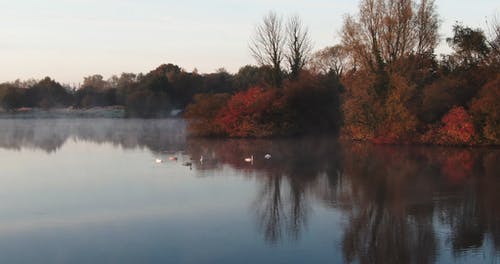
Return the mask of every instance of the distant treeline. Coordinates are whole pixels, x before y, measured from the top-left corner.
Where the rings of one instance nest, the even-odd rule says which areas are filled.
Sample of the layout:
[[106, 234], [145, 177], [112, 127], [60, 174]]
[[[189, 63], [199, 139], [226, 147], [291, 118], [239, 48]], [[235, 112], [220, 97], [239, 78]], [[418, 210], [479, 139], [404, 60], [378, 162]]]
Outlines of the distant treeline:
[[500, 145], [500, 23], [492, 18], [487, 29], [473, 28], [457, 23], [453, 28], [453, 35], [445, 39], [452, 50], [451, 54], [436, 56], [435, 49], [441, 41], [438, 32], [440, 20], [433, 0], [361, 0], [358, 14], [346, 16], [341, 32], [341, 40], [339, 44], [313, 52], [308, 32], [297, 15], [285, 19], [271, 11], [256, 28], [250, 43], [250, 51], [260, 66], [244, 66], [235, 75], [222, 70], [208, 74], [188, 72], [173, 64], [163, 65], [145, 75], [127, 73], [105, 80], [99, 75], [86, 77], [81, 88], [73, 89], [63, 86], [49, 78], [36, 82], [16, 82], [0, 84], [0, 102], [4, 109], [13, 110], [22, 107], [65, 107], [86, 108], [98, 106], [122, 105], [129, 117], [163, 117], [177, 109], [185, 112], [183, 116], [189, 119], [189, 130], [192, 134], [206, 136], [251, 137], [285, 136], [312, 133], [340, 134], [344, 138], [382, 143], [415, 143], [453, 145]]
[[269, 70], [265, 67], [245, 66], [236, 74], [230, 74], [223, 69], [211, 74], [199, 74], [195, 71], [188, 72], [173, 64], [164, 64], [146, 74], [123, 73], [119, 76], [113, 76], [106, 80], [100, 75], [86, 76], [80, 88], [71, 87], [60, 83], [48, 77], [41, 80], [18, 81], [0, 84], [0, 106], [7, 111], [12, 111], [23, 107], [47, 109], [64, 107], [85, 108], [113, 106], [118, 105], [124, 106], [129, 117], [161, 117], [168, 116], [172, 110], [183, 110], [191, 101], [195, 94], [202, 93], [229, 93], [246, 89], [249, 87], [266, 83]]

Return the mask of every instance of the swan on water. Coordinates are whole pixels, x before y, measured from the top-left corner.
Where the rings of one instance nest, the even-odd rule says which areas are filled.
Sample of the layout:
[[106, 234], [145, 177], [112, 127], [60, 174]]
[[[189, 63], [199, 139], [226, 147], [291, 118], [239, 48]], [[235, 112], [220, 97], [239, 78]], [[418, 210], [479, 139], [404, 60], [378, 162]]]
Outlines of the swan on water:
[[254, 159], [253, 155], [250, 155], [252, 156], [248, 158], [248, 157], [244, 159], [245, 162], [249, 162], [253, 163]]

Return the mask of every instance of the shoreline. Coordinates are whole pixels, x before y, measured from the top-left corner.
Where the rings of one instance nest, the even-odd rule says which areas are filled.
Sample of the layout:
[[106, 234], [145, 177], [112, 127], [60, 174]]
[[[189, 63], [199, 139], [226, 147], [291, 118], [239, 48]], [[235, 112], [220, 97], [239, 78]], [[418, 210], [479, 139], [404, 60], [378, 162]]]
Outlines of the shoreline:
[[[94, 119], [178, 119], [189, 120], [179, 115], [173, 116], [145, 118], [133, 117], [127, 117], [125, 110], [123, 106], [111, 106], [109, 107], [95, 107], [84, 109], [70, 108], [55, 108], [46, 110], [38, 108], [22, 108], [11, 111], [0, 110], [0, 119]], [[397, 142], [385, 143], [375, 142], [368, 140], [351, 139], [341, 134], [331, 134], [323, 133], [311, 135], [311, 134], [285, 136], [255, 137], [232, 137], [220, 135], [214, 136], [191, 135], [187, 132], [187, 137], [209, 139], [232, 139], [236, 140], [241, 139], [261, 139], [265, 140], [288, 139], [299, 138], [311, 136], [325, 136], [338, 138], [339, 142], [368, 143], [377, 146], [394, 146], [401, 147], [408, 146], [441, 147], [464, 148], [500, 148], [500, 145], [488, 144], [439, 144], [416, 142]]]

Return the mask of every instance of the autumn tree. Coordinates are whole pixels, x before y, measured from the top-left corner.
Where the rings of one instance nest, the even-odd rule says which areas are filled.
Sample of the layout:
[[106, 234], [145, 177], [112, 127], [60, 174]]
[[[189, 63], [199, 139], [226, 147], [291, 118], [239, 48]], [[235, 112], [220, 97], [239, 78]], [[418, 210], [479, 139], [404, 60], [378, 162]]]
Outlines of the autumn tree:
[[[343, 129], [352, 136], [361, 139], [370, 139], [384, 143], [398, 142], [406, 140], [412, 136], [418, 125], [417, 113], [420, 88], [432, 80], [430, 73], [434, 64], [432, 54], [439, 41], [437, 30], [439, 22], [434, 1], [430, 0], [361, 0], [358, 16], [347, 16], [341, 33], [343, 49], [347, 52], [351, 65], [356, 71], [343, 78], [346, 88], [346, 93], [343, 108], [346, 127]], [[416, 81], [420, 79], [425, 81]]]
[[344, 78], [343, 82], [345, 86], [345, 90], [342, 96], [342, 107], [343, 119], [342, 135], [355, 140], [370, 140], [374, 138], [376, 129], [378, 122], [376, 111], [375, 91], [371, 87], [376, 77], [368, 71], [354, 71], [348, 73]]
[[474, 99], [471, 106], [475, 121], [477, 125], [482, 132], [483, 136], [487, 142], [486, 143], [500, 144], [500, 74], [499, 74], [481, 88], [478, 98]]
[[320, 50], [316, 52], [312, 55], [309, 67], [313, 72], [325, 75], [329, 73], [333, 73], [340, 78], [349, 64], [349, 58], [346, 53], [344, 47], [340, 45], [334, 45], [336, 46], [327, 47]]
[[255, 28], [255, 32], [250, 44], [250, 50], [253, 56], [260, 65], [269, 65], [272, 67], [273, 79], [273, 85], [277, 87], [281, 87], [282, 77], [282, 64], [285, 54], [285, 46], [286, 38], [284, 33], [283, 20], [274, 12], [269, 12], [263, 19], [262, 23]]
[[379, 101], [375, 105], [375, 111], [377, 111], [377, 118], [381, 121], [377, 122], [375, 142], [382, 143], [396, 143], [409, 142], [415, 131], [417, 126], [417, 119], [415, 115], [409, 111], [408, 106], [411, 99], [415, 91], [415, 86], [407, 81], [405, 78], [396, 74], [392, 74], [389, 81], [390, 91], [386, 100], [381, 105]]
[[312, 48], [312, 46], [308, 31], [308, 29], [303, 25], [301, 20], [299, 16], [295, 15], [295, 16], [290, 17], [286, 25], [287, 42], [285, 56], [290, 70], [291, 78], [296, 80], [299, 76], [300, 72], [304, 67], [309, 60]]
[[359, 65], [374, 72], [378, 72], [383, 71], [385, 66], [404, 56], [414, 53], [432, 53], [439, 40], [437, 31], [438, 29], [439, 21], [433, 0], [422, 0], [417, 3], [411, 0], [361, 0], [358, 17], [348, 16], [345, 20], [342, 32], [342, 44]]

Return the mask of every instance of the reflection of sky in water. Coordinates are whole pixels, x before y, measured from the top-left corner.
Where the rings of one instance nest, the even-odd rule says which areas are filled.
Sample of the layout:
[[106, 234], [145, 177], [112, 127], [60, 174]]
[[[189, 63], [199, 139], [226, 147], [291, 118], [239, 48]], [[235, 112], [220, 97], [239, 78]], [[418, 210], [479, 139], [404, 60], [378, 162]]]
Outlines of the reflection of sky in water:
[[[185, 138], [182, 121], [138, 120], [0, 120], [0, 263], [157, 263], [161, 262], [190, 263], [263, 263], [339, 263], [350, 259], [364, 263], [384, 260], [417, 263], [484, 263], [500, 262], [500, 210], [496, 205], [499, 199], [499, 151], [492, 149], [458, 149], [415, 147], [375, 147], [364, 144], [346, 144], [323, 138], [288, 140], [209, 140]], [[255, 165], [246, 164], [242, 158], [255, 153]], [[191, 158], [194, 164], [192, 169], [181, 164]], [[267, 151], [274, 155], [269, 162], [262, 158]], [[153, 161], [159, 156], [166, 162], [158, 165]], [[179, 156], [178, 162], [168, 161], [170, 155]], [[197, 161], [202, 154], [205, 160], [202, 165]]]
[[[48, 262], [127, 262], [132, 263], [148, 261], [159, 262], [163, 260], [176, 262], [223, 261], [231, 262], [236, 259], [269, 260], [287, 259], [291, 249], [301, 247], [295, 243], [279, 248], [268, 248], [257, 232], [249, 204], [255, 197], [256, 188], [252, 180], [238, 178], [234, 171], [229, 169], [211, 174], [218, 177], [196, 178], [197, 172], [181, 165], [181, 161], [158, 164], [153, 163], [154, 155], [147, 150], [123, 151], [108, 144], [99, 145], [86, 142], [68, 142], [57, 152], [50, 154], [29, 150], [16, 151], [0, 150], [3, 165], [0, 184], [5, 187], [0, 193], [3, 202], [0, 206], [0, 257], [3, 262], [44, 260]], [[317, 245], [317, 258], [328, 252], [323, 246]], [[316, 244], [312, 236], [307, 244]], [[252, 256], [259, 251], [259, 256]]]

